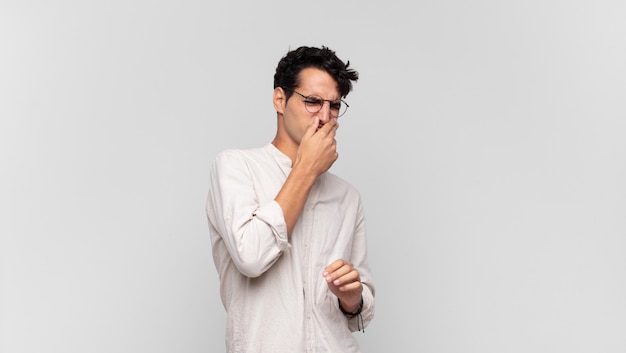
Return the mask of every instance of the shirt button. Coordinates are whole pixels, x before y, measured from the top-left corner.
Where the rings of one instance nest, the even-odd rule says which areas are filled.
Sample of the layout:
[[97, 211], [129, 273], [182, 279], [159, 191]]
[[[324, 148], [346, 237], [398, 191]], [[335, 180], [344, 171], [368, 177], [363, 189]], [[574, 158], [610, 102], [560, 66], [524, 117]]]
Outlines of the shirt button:
[[310, 319], [311, 317], [310, 313], [307, 314], [307, 319]]

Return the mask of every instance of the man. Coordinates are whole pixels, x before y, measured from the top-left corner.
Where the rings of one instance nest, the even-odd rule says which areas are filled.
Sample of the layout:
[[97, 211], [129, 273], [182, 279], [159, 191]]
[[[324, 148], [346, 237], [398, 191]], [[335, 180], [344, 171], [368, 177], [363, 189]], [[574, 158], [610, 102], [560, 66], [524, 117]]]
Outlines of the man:
[[272, 142], [260, 148], [245, 150], [227, 150], [218, 154], [211, 169], [207, 210], [214, 261], [220, 278], [221, 298], [227, 313], [226, 344], [228, 352], [281, 352], [289, 353], [312, 352], [359, 352], [359, 346], [351, 332], [364, 329], [374, 316], [374, 288], [368, 263], [364, 215], [360, 195], [354, 187], [328, 171], [338, 157], [335, 139], [339, 118], [349, 106], [343, 100], [352, 89], [352, 82], [358, 81], [358, 73], [343, 62], [328, 48], [301, 47], [287, 53], [279, 62], [274, 77], [273, 103], [277, 114], [277, 132]]

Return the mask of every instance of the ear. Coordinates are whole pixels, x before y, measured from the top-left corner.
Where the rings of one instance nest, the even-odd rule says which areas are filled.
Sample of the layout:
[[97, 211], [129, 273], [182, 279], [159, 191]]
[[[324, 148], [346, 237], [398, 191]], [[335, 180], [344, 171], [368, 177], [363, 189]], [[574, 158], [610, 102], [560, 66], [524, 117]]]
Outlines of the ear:
[[278, 87], [274, 89], [273, 96], [273, 101], [274, 107], [277, 113], [282, 114], [283, 114], [287, 99], [286, 95], [284, 91], [281, 87]]

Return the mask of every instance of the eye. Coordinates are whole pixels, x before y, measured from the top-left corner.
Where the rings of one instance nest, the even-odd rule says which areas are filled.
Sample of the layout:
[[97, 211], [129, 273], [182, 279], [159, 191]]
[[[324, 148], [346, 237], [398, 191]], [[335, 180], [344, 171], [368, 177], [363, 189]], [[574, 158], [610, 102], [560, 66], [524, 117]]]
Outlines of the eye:
[[333, 110], [340, 110], [342, 102], [340, 101], [332, 101], [334, 102], [330, 102], [330, 108]]
[[305, 100], [305, 104], [312, 106], [318, 107], [322, 106], [324, 102], [325, 101], [320, 98], [314, 97], [310, 97]]

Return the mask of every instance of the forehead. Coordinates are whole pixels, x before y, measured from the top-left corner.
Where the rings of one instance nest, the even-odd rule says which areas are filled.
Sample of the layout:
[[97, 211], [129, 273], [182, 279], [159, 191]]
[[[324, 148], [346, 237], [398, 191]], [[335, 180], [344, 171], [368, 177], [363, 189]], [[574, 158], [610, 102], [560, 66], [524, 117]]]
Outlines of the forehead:
[[298, 76], [298, 81], [297, 85], [299, 89], [307, 90], [307, 94], [327, 95], [331, 95], [335, 97], [339, 95], [337, 83], [333, 77], [325, 71], [315, 68], [306, 68], [301, 70]]

